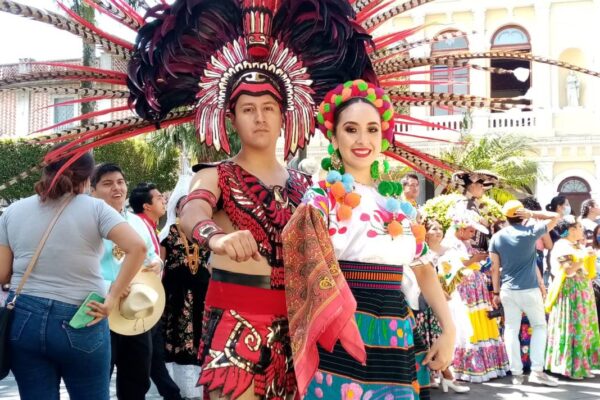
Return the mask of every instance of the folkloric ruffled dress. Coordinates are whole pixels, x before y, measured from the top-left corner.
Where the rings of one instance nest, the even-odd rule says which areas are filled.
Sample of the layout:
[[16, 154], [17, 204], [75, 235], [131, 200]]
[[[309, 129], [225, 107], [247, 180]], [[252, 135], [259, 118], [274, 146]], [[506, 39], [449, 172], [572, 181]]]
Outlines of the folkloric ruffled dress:
[[496, 319], [490, 319], [487, 314], [492, 308], [491, 301], [484, 273], [479, 271], [479, 264], [465, 267], [462, 261], [470, 258], [470, 247], [453, 234], [447, 234], [442, 244], [449, 249], [440, 260], [438, 270], [445, 290], [451, 297], [449, 305], [457, 331], [455, 352], [452, 366], [456, 379], [478, 383], [505, 376], [509, 369], [507, 355], [504, 343], [500, 335]]
[[[550, 313], [548, 325], [548, 344], [546, 349], [545, 368], [552, 372], [573, 378], [582, 378], [591, 374], [592, 369], [600, 369], [600, 335], [598, 327], [598, 318], [592, 285], [585, 270], [580, 269], [572, 276], [566, 276]], [[554, 245], [551, 256], [552, 270], [556, 280], [559, 280], [560, 270], [558, 259], [563, 257], [574, 256], [581, 258], [586, 254], [577, 249], [566, 239], [560, 239]], [[553, 285], [558, 283], [553, 281]]]
[[[402, 234], [392, 239], [384, 226], [393, 217], [385, 209], [385, 199], [373, 187], [356, 184], [354, 191], [361, 196], [360, 204], [353, 210], [351, 220], [339, 221], [336, 215], [336, 202], [325, 183], [307, 191], [303, 202], [308, 206], [301, 206], [286, 228], [286, 237], [290, 238], [284, 247], [286, 275], [286, 294], [290, 308], [290, 291], [299, 282], [293, 281], [288, 289], [288, 280], [308, 280], [317, 273], [311, 253], [323, 251], [325, 260], [328, 252], [334, 253], [335, 259], [327, 266], [335, 276], [336, 259], [357, 305], [354, 319], [366, 350], [366, 365], [362, 365], [345, 350], [349, 347], [336, 342], [332, 352], [318, 346], [318, 370], [307, 368], [313, 375], [308, 376], [309, 384], [305, 399], [419, 399], [428, 398], [429, 372], [421, 363], [426, 353], [422, 339], [414, 335], [415, 321], [401, 288], [403, 271], [421, 255], [411, 227], [414, 223], [402, 214], [397, 219], [402, 221]], [[290, 309], [290, 326], [292, 337], [292, 347], [297, 355], [296, 320], [305, 320], [309, 318], [297, 318], [293, 301]], [[296, 365], [296, 372], [301, 387], [303, 368]], [[305, 226], [316, 220], [313, 231], [308, 232]], [[307, 296], [305, 291], [298, 289], [300, 299]], [[301, 328], [310, 332], [310, 324]], [[316, 353], [307, 357], [316, 359]], [[323, 303], [315, 302], [317, 308]]]

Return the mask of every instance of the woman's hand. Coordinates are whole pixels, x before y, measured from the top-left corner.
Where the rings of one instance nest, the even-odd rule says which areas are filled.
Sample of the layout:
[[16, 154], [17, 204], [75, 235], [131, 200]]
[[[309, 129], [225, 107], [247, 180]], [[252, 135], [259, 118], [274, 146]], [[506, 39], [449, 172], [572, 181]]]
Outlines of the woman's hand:
[[107, 318], [110, 313], [114, 307], [116, 303], [112, 296], [110, 294], [105, 298], [104, 303], [102, 303], [95, 301], [91, 301], [86, 305], [91, 309], [87, 313], [87, 315], [93, 316], [94, 320], [87, 324], [87, 327], [93, 326], [102, 320], [102, 319]]
[[427, 365], [431, 370], [438, 371], [442, 371], [448, 368], [453, 359], [455, 346], [455, 335], [444, 331], [432, 345], [423, 362], [423, 365]]
[[210, 239], [209, 247], [212, 252], [218, 255], [225, 255], [237, 262], [245, 262], [251, 258], [257, 261], [261, 261], [261, 256], [259, 252], [257, 243], [249, 230], [241, 230], [228, 234], [216, 235]]

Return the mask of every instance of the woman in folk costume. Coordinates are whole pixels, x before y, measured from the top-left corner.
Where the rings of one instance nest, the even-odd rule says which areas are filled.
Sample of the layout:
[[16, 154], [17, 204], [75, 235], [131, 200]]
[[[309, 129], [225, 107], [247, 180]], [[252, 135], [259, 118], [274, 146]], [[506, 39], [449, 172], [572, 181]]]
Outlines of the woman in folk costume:
[[595, 255], [592, 249], [584, 249], [578, 243], [584, 239], [583, 226], [572, 216], [565, 216], [557, 225], [557, 232], [561, 237], [554, 245], [551, 256], [551, 270], [554, 277], [546, 298], [546, 311], [550, 313], [548, 324], [548, 341], [546, 352], [545, 368], [552, 372], [574, 379], [593, 378], [592, 370], [600, 368], [600, 334], [598, 330], [598, 318], [591, 280], [596, 276], [595, 265]]
[[170, 375], [179, 388], [183, 398], [202, 398], [202, 387], [196, 385], [200, 371], [198, 356], [198, 349], [202, 330], [201, 327], [204, 303], [210, 275], [206, 266], [206, 251], [202, 252], [196, 243], [189, 241], [182, 231], [181, 222], [179, 218], [181, 205], [187, 195], [192, 176], [182, 175], [170, 196], [167, 208], [167, 223], [160, 233], [161, 257], [165, 266], [163, 271], [162, 282], [165, 289], [166, 303], [162, 318], [164, 322], [165, 362]]
[[[433, 369], [445, 369], [451, 360], [454, 338], [454, 329], [444, 295], [428, 258], [424, 227], [415, 223], [416, 211], [411, 204], [400, 199], [403, 186], [399, 183], [385, 180], [378, 158], [393, 139], [393, 105], [383, 89], [362, 80], [348, 81], [327, 94], [318, 114], [319, 127], [331, 141], [331, 158], [324, 161], [324, 165], [329, 171], [327, 178], [307, 192], [300, 206], [284, 230], [284, 263], [286, 274], [286, 291], [294, 360], [300, 393], [307, 399], [402, 398], [428, 398], [429, 371], [425, 364], [429, 364]], [[425, 297], [438, 316], [444, 331], [427, 354], [421, 338], [414, 335], [415, 321], [401, 288], [403, 269], [412, 269]]]
[[464, 171], [453, 173], [452, 182], [455, 187], [462, 191], [464, 197], [457, 206], [476, 212], [481, 217], [480, 222], [489, 229], [487, 233], [477, 231], [471, 241], [472, 246], [476, 249], [487, 252], [489, 239], [493, 233], [491, 229], [501, 216], [500, 206], [492, 199], [484, 194], [488, 191], [499, 184], [499, 178], [495, 173], [485, 170], [477, 170], [472, 172]]
[[[442, 245], [444, 234], [442, 224], [433, 218], [426, 218], [424, 222], [426, 230], [425, 240], [428, 246], [432, 264], [438, 272], [442, 270], [443, 266], [440, 262], [448, 249]], [[422, 307], [420, 303], [419, 311], [415, 312], [415, 316], [417, 327], [417, 332], [423, 337], [428, 348], [430, 348], [442, 332], [439, 322], [435, 316], [432, 309], [425, 303]], [[464, 393], [469, 392], [470, 388], [455, 381], [452, 373], [448, 367], [447, 369], [441, 371], [441, 379], [440, 381], [443, 392], [447, 392], [449, 388], [458, 393]], [[446, 299], [450, 300], [450, 295], [445, 292]], [[441, 286], [443, 290], [447, 289], [445, 284]], [[440, 277], [441, 283], [445, 281]]]
[[452, 365], [455, 378], [462, 380], [480, 383], [495, 378], [505, 376], [508, 369], [508, 360], [506, 350], [499, 332], [498, 323], [495, 318], [490, 318], [487, 313], [492, 310], [490, 294], [487, 288], [486, 277], [480, 270], [481, 266], [480, 262], [488, 257], [488, 253], [479, 251], [470, 244], [477, 231], [487, 235], [488, 230], [478, 221], [482, 220], [477, 213], [457, 206], [452, 212], [453, 224], [446, 234], [441, 245], [448, 249], [440, 260], [438, 270], [445, 292], [450, 295], [449, 305], [457, 328], [456, 345]]

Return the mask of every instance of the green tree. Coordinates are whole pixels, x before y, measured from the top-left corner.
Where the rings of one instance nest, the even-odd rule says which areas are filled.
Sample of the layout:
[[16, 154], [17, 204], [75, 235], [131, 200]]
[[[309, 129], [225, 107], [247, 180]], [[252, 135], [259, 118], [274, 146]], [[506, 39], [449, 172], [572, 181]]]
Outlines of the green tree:
[[[229, 157], [224, 151], [217, 151], [213, 148], [199, 142], [194, 125], [189, 123], [162, 129], [153, 133], [147, 137], [147, 141], [158, 155], [160, 160], [165, 152], [169, 152], [174, 148], [178, 149], [182, 155], [194, 162], [213, 162], [222, 160]], [[231, 155], [237, 154], [241, 147], [241, 143], [231, 124], [227, 120], [227, 126], [229, 141], [231, 149]]]
[[94, 157], [97, 163], [106, 162], [110, 162], [118, 164], [123, 170], [126, 176], [130, 190], [140, 182], [154, 182], [162, 192], [172, 189], [175, 185], [177, 181], [179, 173], [179, 152], [176, 148], [172, 146], [165, 150], [160, 156], [155, 152], [154, 148], [143, 140], [139, 139], [132, 139], [97, 148], [94, 152]]
[[447, 151], [442, 153], [441, 158], [448, 163], [461, 166], [463, 168], [471, 170], [484, 169], [492, 171], [501, 177], [501, 187], [493, 189], [489, 194], [501, 204], [515, 197], [515, 191], [522, 192], [529, 194], [533, 193], [532, 189], [538, 176], [536, 162], [532, 160], [532, 156], [535, 152], [531, 144], [531, 140], [522, 136], [514, 134], [505, 134], [501, 135], [490, 135], [477, 139], [465, 134], [462, 140], [464, 144], [454, 147]]
[[[21, 174], [25, 171], [30, 171], [33, 166], [39, 164], [47, 150], [49, 146], [44, 146], [28, 144], [23, 141], [11, 140], [0, 140], [0, 184], [6, 183], [11, 179]], [[0, 203], [3, 201], [9, 204], [21, 198], [28, 197], [34, 193], [33, 187], [35, 183], [40, 177], [40, 171], [34, 171], [29, 173], [28, 177], [9, 187], [0, 192]]]

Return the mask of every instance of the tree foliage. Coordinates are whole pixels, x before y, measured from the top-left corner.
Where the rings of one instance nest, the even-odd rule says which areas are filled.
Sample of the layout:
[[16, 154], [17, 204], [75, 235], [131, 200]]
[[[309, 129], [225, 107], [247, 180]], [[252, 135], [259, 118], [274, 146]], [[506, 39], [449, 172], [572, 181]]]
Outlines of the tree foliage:
[[[121, 166], [131, 187], [145, 181], [152, 181], [162, 190], [171, 190], [177, 182], [179, 167], [179, 152], [173, 146], [160, 157], [156, 153], [152, 147], [142, 140], [133, 139], [98, 148], [94, 152], [94, 157], [97, 163], [104, 162], [112, 162]], [[49, 147], [29, 144], [23, 141], [3, 140], [0, 144], [0, 184], [5, 182], [36, 165], [40, 163]], [[38, 171], [23, 181], [0, 192], [0, 198], [8, 203], [32, 195], [34, 184], [41, 176]]]
[[[530, 194], [538, 176], [537, 163], [531, 159], [535, 153], [530, 139], [514, 134], [504, 134], [502, 135], [490, 135], [477, 139], [467, 135], [462, 138], [463, 145], [453, 147], [448, 151], [442, 153], [441, 158], [448, 163], [459, 165], [463, 168], [471, 170], [486, 169], [494, 172], [500, 176], [504, 187], [512, 188]], [[507, 200], [515, 197], [511, 191], [503, 188], [496, 188], [488, 193], [497, 201], [502, 204]]]
[[[161, 159], [164, 153], [177, 149], [183, 153], [183, 155], [194, 162], [213, 162], [222, 160], [229, 157], [224, 151], [217, 151], [213, 148], [199, 142], [194, 125], [190, 123], [176, 126], [172, 126], [155, 132], [148, 136], [148, 143], [152, 146]], [[231, 152], [231, 156], [237, 154], [241, 147], [241, 143], [231, 124], [227, 120], [227, 127]]]
[[118, 164], [123, 170], [129, 185], [129, 190], [141, 182], [152, 182], [156, 184], [160, 191], [166, 191], [172, 189], [175, 185], [177, 181], [179, 173], [179, 152], [176, 148], [172, 147], [166, 150], [159, 156], [150, 145], [143, 140], [133, 139], [104, 146], [99, 148], [94, 151], [94, 156], [97, 163], [104, 162], [112, 162]]

